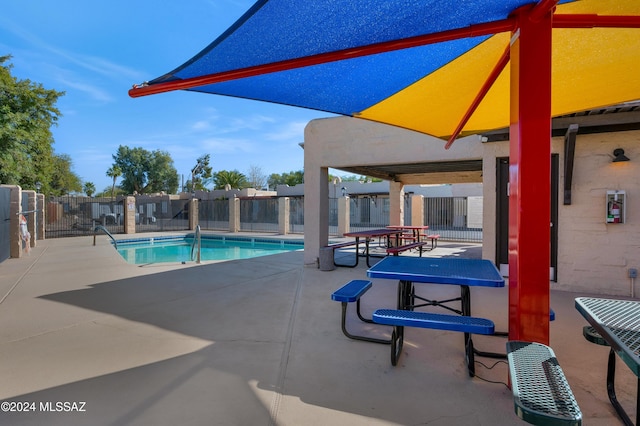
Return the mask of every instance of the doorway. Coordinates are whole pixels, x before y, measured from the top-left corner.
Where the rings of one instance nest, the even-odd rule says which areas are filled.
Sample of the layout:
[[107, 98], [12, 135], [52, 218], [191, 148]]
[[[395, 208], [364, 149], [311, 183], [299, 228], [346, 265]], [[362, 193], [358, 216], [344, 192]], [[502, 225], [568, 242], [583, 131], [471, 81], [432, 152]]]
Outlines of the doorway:
[[[502, 275], [508, 277], [508, 251], [509, 229], [509, 198], [508, 194], [509, 182], [509, 157], [497, 158], [496, 174], [496, 189], [497, 193], [496, 200], [496, 262]], [[552, 154], [551, 159], [551, 187], [550, 193], [551, 197], [550, 252], [550, 281], [557, 281], [558, 243], [558, 196], [559, 174], [559, 154]]]

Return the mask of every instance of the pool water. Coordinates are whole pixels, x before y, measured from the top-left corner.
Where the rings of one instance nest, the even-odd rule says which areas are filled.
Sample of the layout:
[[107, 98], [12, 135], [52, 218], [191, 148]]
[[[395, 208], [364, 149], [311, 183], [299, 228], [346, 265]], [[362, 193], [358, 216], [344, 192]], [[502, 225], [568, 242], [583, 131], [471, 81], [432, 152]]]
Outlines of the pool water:
[[[245, 259], [276, 254], [303, 249], [303, 242], [260, 238], [250, 238], [201, 236], [201, 261], [219, 261]], [[126, 240], [118, 241], [117, 250], [127, 263], [139, 265], [144, 264], [176, 262], [188, 263], [195, 261], [196, 251], [191, 259], [193, 236], [185, 236], [183, 237], [166, 237]]]

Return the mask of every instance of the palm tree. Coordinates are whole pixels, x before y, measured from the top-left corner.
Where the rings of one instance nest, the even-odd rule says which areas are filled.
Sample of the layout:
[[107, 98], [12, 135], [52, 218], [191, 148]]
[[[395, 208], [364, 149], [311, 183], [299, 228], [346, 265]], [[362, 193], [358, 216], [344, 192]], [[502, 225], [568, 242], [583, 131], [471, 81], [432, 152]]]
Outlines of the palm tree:
[[122, 173], [120, 168], [119, 167], [119, 166], [114, 164], [114, 165], [107, 170], [106, 175], [112, 178], [113, 180], [112, 188], [111, 192], [112, 200], [114, 197], [114, 193], [116, 180], [121, 174]]
[[213, 178], [215, 189], [223, 189], [227, 183], [232, 188], [237, 189], [241, 189], [245, 188], [247, 184], [247, 180], [245, 175], [236, 170], [231, 171], [223, 170], [214, 174]]
[[86, 194], [89, 198], [90, 197], [94, 194], [96, 190], [95, 185], [91, 182], [86, 182], [84, 185], [83, 190]]

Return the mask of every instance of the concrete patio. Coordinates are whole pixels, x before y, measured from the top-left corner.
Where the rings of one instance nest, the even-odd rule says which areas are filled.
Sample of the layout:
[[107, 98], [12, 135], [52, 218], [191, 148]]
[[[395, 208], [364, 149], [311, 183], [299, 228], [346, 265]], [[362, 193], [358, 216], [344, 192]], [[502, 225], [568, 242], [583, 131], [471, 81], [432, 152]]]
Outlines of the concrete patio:
[[[21, 425], [524, 425], [515, 414], [511, 392], [506, 386], [509, 367], [502, 361], [490, 370], [482, 365], [475, 366], [479, 378], [468, 378], [460, 333], [431, 330], [406, 330], [404, 352], [397, 367], [391, 367], [389, 346], [346, 339], [340, 330], [340, 304], [330, 300], [330, 293], [351, 279], [366, 278], [366, 266], [325, 271], [303, 266], [302, 252], [220, 263], [137, 266], [126, 264], [103, 235], [94, 247], [92, 236], [39, 241], [29, 256], [0, 263], [0, 400], [29, 403], [32, 412], [0, 412], [0, 423]], [[552, 291], [551, 303], [557, 319], [551, 324], [551, 343], [583, 411], [584, 425], [612, 425], [621, 423], [606, 396], [605, 385], [607, 349], [587, 342], [581, 335], [586, 322], [574, 308], [574, 298], [585, 294]], [[507, 330], [507, 289], [472, 288], [473, 314], [493, 319], [497, 329]], [[394, 305], [396, 283], [374, 279], [374, 287], [363, 297], [363, 312]], [[634, 417], [636, 379], [621, 362], [617, 372], [618, 398]], [[442, 242], [429, 256], [478, 256], [477, 246]], [[504, 351], [505, 338], [476, 336], [474, 344], [484, 350]], [[384, 336], [389, 329], [353, 321], [352, 330]], [[429, 295], [458, 295], [458, 286], [429, 286]], [[78, 403], [81, 412], [56, 411], [56, 402]], [[496, 359], [477, 358], [490, 368]]]

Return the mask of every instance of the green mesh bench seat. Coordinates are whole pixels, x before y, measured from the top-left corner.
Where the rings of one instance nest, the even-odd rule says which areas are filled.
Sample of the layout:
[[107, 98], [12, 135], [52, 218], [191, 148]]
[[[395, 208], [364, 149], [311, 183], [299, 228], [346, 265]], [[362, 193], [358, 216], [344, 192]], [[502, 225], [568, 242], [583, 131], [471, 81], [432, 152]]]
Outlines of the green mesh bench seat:
[[539, 425], [581, 425], [582, 419], [582, 414], [563, 372], [551, 348], [543, 344], [519, 341], [508, 341], [507, 346], [507, 355], [513, 395], [515, 411], [520, 418], [529, 423]]

